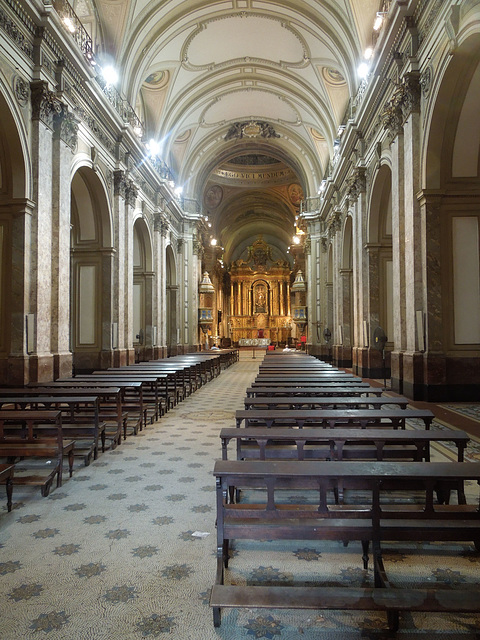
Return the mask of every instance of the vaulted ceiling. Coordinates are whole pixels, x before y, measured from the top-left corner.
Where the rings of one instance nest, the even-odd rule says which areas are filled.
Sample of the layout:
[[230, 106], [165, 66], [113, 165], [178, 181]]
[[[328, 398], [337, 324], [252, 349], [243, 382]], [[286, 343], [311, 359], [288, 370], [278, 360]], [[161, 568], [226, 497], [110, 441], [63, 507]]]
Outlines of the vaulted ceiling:
[[358, 86], [357, 68], [366, 47], [371, 44], [373, 19], [383, 3], [378, 0], [289, 0], [273, 2], [265, 0], [76, 0], [75, 9], [80, 18], [94, 30], [98, 54], [106, 62], [113, 61], [120, 73], [120, 88], [144, 122], [146, 140], [152, 138], [160, 143], [161, 155], [174, 172], [185, 196], [199, 201], [212, 222], [212, 229], [224, 246], [231, 246], [230, 252], [263, 229], [284, 253], [293, 232], [298, 208], [298, 190], [306, 196], [315, 195], [327, 167], [350, 96], [354, 95]]

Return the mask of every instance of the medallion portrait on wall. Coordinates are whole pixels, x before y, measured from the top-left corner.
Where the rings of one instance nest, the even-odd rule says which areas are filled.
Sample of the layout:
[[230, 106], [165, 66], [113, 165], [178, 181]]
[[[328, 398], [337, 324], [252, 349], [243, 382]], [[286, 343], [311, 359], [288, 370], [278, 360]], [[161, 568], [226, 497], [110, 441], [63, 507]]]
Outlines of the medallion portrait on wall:
[[222, 200], [223, 196], [223, 190], [219, 185], [214, 185], [209, 187], [206, 192], [204, 198], [204, 202], [207, 208], [212, 209], [217, 208], [220, 204]]
[[25, 107], [28, 102], [30, 94], [30, 89], [28, 83], [24, 79], [17, 75], [13, 76], [13, 85], [15, 96], [17, 100], [21, 107]]
[[296, 207], [300, 207], [300, 203], [304, 198], [303, 189], [299, 184], [295, 183], [288, 186], [288, 194], [291, 204]]

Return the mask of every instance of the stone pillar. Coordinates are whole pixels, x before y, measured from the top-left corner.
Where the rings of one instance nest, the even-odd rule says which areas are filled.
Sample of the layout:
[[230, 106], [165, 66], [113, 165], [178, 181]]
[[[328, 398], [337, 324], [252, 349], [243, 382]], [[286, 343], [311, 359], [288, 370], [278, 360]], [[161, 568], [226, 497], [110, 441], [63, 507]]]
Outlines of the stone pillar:
[[72, 159], [72, 154], [76, 148], [78, 125], [73, 115], [68, 112], [66, 106], [61, 103], [61, 111], [54, 116], [53, 164], [52, 169], [52, 277], [51, 346], [54, 357], [54, 379], [72, 375], [73, 358], [70, 348], [70, 333], [71, 329], [70, 306], [71, 284], [70, 280], [71, 220], [71, 179], [70, 174]]
[[125, 211], [124, 224], [125, 234], [123, 250], [124, 252], [123, 259], [125, 267], [125, 311], [124, 315], [125, 329], [125, 343], [127, 364], [131, 364], [135, 362], [135, 350], [133, 346], [134, 339], [133, 330], [133, 241], [134, 236], [133, 232], [134, 214], [138, 192], [132, 180], [128, 179], [126, 182], [125, 197]]
[[166, 249], [168, 229], [168, 222], [162, 217], [160, 213], [154, 214], [154, 248], [156, 280], [156, 304], [154, 308], [154, 324], [157, 328], [157, 343], [155, 349], [155, 358], [162, 358], [167, 356], [167, 339], [166, 332], [167, 324], [166, 311], [167, 307], [166, 276]]
[[394, 349], [390, 355], [391, 361], [391, 381], [392, 389], [398, 392], [402, 392], [403, 384], [403, 372], [405, 344], [404, 339], [405, 305], [404, 236], [405, 196], [404, 173], [405, 166], [403, 124], [404, 120], [402, 108], [404, 97], [404, 87], [400, 86], [395, 92], [391, 100], [385, 105], [381, 115], [392, 150], [392, 228], [393, 278], [392, 285], [395, 293], [393, 299], [394, 337], [393, 335]]
[[61, 113], [62, 106], [44, 80], [31, 83], [32, 117], [32, 148], [31, 152], [33, 181], [33, 197], [36, 207], [32, 223], [31, 248], [32, 252], [31, 265], [32, 277], [30, 295], [30, 309], [36, 316], [35, 348], [30, 358], [30, 373], [29, 377], [31, 381], [48, 381], [54, 378], [54, 362], [52, 354], [52, 281], [53, 277], [52, 268], [52, 189], [53, 168], [52, 164], [53, 152], [53, 132], [55, 116]]
[[113, 211], [114, 221], [113, 225], [114, 231], [114, 245], [117, 250], [114, 258], [115, 264], [113, 276], [113, 299], [115, 303], [113, 312], [114, 334], [113, 338], [114, 348], [114, 366], [125, 366], [128, 361], [128, 326], [126, 322], [127, 299], [125, 295], [128, 279], [128, 271], [125, 259], [125, 249], [127, 228], [125, 224], [126, 212], [126, 203], [125, 203], [127, 183], [124, 171], [118, 169], [114, 174], [114, 194]]
[[405, 74], [404, 83], [404, 97], [402, 106], [404, 119], [404, 177], [405, 211], [405, 240], [404, 244], [405, 260], [405, 296], [401, 296], [405, 301], [405, 351], [403, 359], [403, 392], [413, 398], [423, 398], [423, 393], [418, 390], [425, 384], [423, 366], [423, 354], [418, 350], [416, 334], [416, 311], [423, 313], [423, 281], [424, 277], [422, 235], [420, 207], [416, 196], [420, 189], [420, 88], [418, 71]]

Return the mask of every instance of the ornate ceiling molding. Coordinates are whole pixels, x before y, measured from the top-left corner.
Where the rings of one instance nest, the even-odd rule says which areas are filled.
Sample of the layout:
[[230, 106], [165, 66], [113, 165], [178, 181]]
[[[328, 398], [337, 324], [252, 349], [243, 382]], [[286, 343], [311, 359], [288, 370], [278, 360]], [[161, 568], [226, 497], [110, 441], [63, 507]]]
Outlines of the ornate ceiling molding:
[[[212, 71], [247, 63], [254, 65], [265, 65], [283, 69], [292, 68], [304, 68], [310, 65], [310, 52], [306, 43], [299, 33], [292, 25], [281, 18], [261, 13], [249, 13], [245, 11], [241, 11], [227, 16], [219, 16], [202, 22], [186, 41], [182, 48], [180, 57], [183, 68], [189, 71], [203, 71], [207, 70]], [[301, 58], [297, 60], [275, 62], [265, 58], [260, 58], [247, 56], [230, 59], [217, 64], [213, 62], [200, 65], [196, 65], [191, 62], [189, 58], [189, 51], [194, 40], [211, 24], [221, 21], [229, 20], [238, 18], [247, 19], [253, 18], [274, 21], [289, 32], [300, 44], [303, 54]]]

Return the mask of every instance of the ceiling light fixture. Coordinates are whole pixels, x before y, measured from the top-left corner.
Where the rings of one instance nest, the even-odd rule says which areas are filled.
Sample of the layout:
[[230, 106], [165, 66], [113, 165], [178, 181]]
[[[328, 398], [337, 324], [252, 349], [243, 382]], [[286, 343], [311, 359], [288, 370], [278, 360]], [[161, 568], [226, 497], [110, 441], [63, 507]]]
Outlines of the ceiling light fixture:
[[369, 71], [369, 66], [367, 63], [363, 62], [358, 66], [357, 71], [358, 76], [362, 79], [366, 79], [368, 75]]
[[107, 85], [114, 85], [117, 83], [118, 79], [118, 74], [116, 70], [115, 70], [113, 66], [110, 65], [102, 69], [102, 75]]

